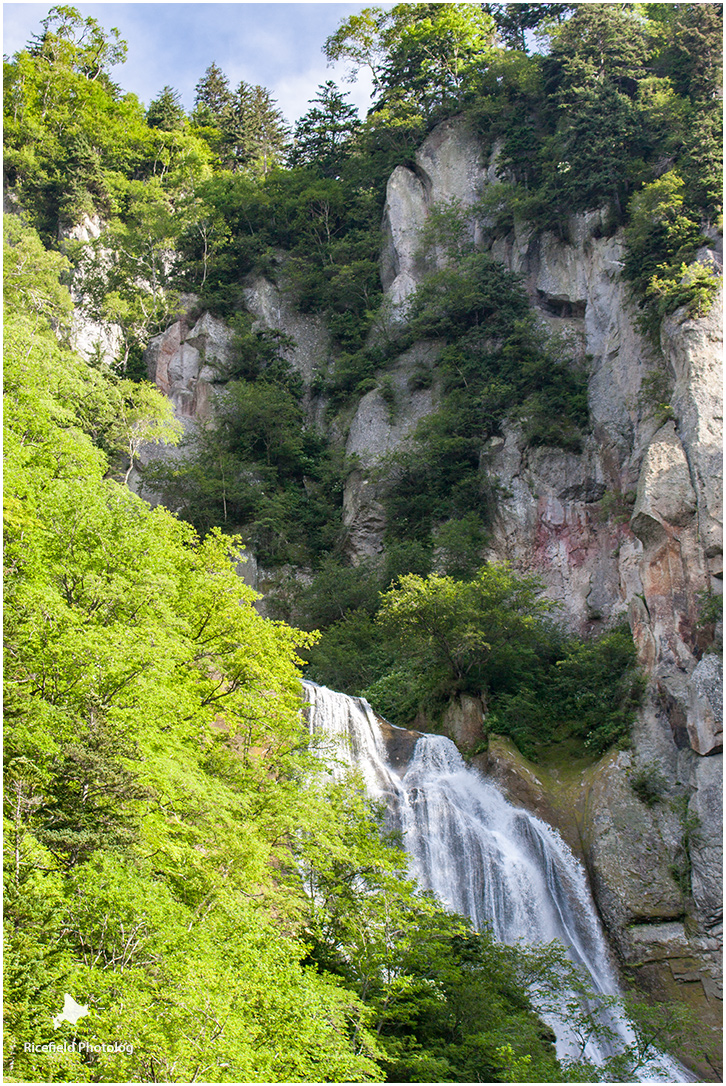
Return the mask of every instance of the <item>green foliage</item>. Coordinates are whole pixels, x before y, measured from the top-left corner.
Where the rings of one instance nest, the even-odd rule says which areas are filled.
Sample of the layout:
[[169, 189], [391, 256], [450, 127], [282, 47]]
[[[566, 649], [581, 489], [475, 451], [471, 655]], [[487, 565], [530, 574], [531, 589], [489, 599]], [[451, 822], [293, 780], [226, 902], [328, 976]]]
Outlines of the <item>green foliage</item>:
[[307, 655], [308, 661], [306, 672], [314, 681], [351, 694], [360, 694], [394, 666], [394, 649], [384, 642], [380, 635], [380, 631], [369, 611], [359, 608], [347, 612], [343, 618], [327, 628], [319, 643], [313, 647]]
[[[433, 553], [419, 543], [390, 544], [381, 571], [349, 569], [330, 560], [296, 602], [305, 625], [321, 625], [324, 635], [307, 655], [307, 674], [316, 681], [368, 699], [376, 711], [395, 724], [408, 727], [421, 709], [433, 720], [462, 692], [482, 697], [488, 706], [487, 729], [510, 736], [526, 756], [538, 758], [549, 745], [570, 739], [586, 754], [599, 755], [612, 746], [626, 744], [645, 688], [628, 626], [618, 626], [588, 640], [569, 635], [552, 622], [553, 603], [542, 596], [538, 578], [516, 576], [507, 566], [487, 565], [461, 576], [473, 559], [472, 536], [479, 538], [480, 525], [473, 516], [450, 522], [439, 538], [452, 540], [451, 574], [429, 573]], [[405, 573], [418, 565], [421, 573]], [[446, 557], [442, 545], [437, 557]]]
[[486, 537], [480, 517], [475, 513], [469, 513], [458, 519], [449, 520], [437, 530], [434, 537], [437, 556], [445, 572], [458, 579], [469, 579], [481, 565], [481, 553], [486, 541]]
[[288, 141], [288, 130], [281, 112], [267, 90], [259, 85], [254, 87], [242, 81], [234, 94], [229, 97], [219, 113], [219, 126], [221, 133], [220, 154], [225, 166], [233, 171], [246, 170], [254, 176], [265, 176], [283, 157]]
[[678, 887], [683, 899], [687, 901], [693, 894], [692, 877], [692, 845], [698, 842], [701, 835], [701, 821], [697, 813], [690, 809], [688, 795], [681, 795], [671, 802], [671, 808], [678, 817], [680, 824], [680, 839], [673, 855], [673, 862], [669, 869], [671, 876]]
[[195, 103], [192, 115], [192, 121], [196, 127], [205, 127], [211, 125], [219, 125], [226, 109], [231, 105], [232, 96], [227, 78], [214, 61], [207, 69], [195, 88]]
[[642, 382], [638, 397], [638, 403], [648, 414], [652, 414], [659, 426], [674, 418], [674, 411], [669, 401], [673, 390], [673, 380], [661, 369], [654, 369], [645, 376]]
[[407, 329], [397, 349], [426, 337], [445, 340], [434, 368], [444, 386], [440, 408], [422, 420], [406, 443], [389, 458], [385, 468], [388, 480], [385, 501], [391, 537], [426, 539], [446, 521], [476, 516], [485, 526], [495, 510], [497, 484], [486, 477], [481, 461], [482, 449], [507, 418], [520, 420], [528, 443], [554, 445], [578, 451], [588, 421], [586, 375], [567, 358], [567, 343], [553, 337], [548, 339], [529, 311], [527, 299], [516, 277], [506, 271], [487, 254], [475, 251], [466, 237], [466, 228], [458, 209], [448, 207], [430, 217], [421, 257], [443, 256], [448, 263], [427, 275], [409, 302]]
[[[37, 267], [38, 292], [29, 273], [6, 313], [6, 783], [6, 1070], [11, 1077], [34, 1081], [47, 1076], [47, 1056], [24, 1049], [59, 1039], [51, 1024], [68, 989], [89, 1004], [90, 1012], [76, 1027], [62, 1026], [63, 1037], [88, 1041], [129, 1040], [135, 1051], [63, 1056], [54, 1065], [54, 1075], [77, 1081], [193, 1077], [199, 1067], [219, 1081], [367, 1080], [377, 1076], [377, 1046], [367, 1027], [367, 1013], [357, 996], [304, 961], [308, 947], [293, 934], [305, 897], [300, 872], [323, 827], [326, 842], [341, 849], [351, 811], [310, 753], [299, 713], [298, 650], [312, 639], [257, 615], [253, 594], [237, 576], [238, 541], [212, 531], [203, 542], [162, 508], [153, 510], [105, 475], [106, 460], [90, 439], [106, 427], [105, 411], [116, 404], [117, 384], [61, 348], [37, 312], [26, 316], [22, 303], [42, 296], [55, 263], [50, 256]], [[360, 831], [360, 852], [382, 849], [372, 823]], [[361, 800], [355, 813], [361, 826], [366, 818]]]
[[51, 324], [60, 332], [68, 332], [73, 308], [69, 290], [60, 283], [60, 277], [68, 272], [69, 263], [61, 254], [48, 252], [43, 246], [38, 235], [16, 216], [7, 215], [4, 222], [4, 274], [5, 278], [4, 297], [5, 305], [14, 310], [23, 311], [44, 323]]
[[[366, 698], [385, 719], [398, 726], [411, 727], [422, 705], [427, 704], [430, 693], [426, 683], [406, 665], [399, 667], [395, 666], [397, 661], [393, 653], [390, 660], [383, 660], [383, 674], [361, 690], [362, 696]], [[327, 651], [327, 636], [321, 645], [320, 653]], [[316, 660], [317, 652], [313, 657], [313, 665]]]
[[[203, 145], [191, 135], [148, 128], [143, 111], [134, 95], [123, 95], [103, 74], [91, 78], [85, 73], [86, 60], [79, 64], [63, 50], [49, 54], [31, 48], [31, 52], [20, 52], [6, 68], [5, 93], [5, 132], [8, 181], [44, 239], [56, 241], [59, 224], [72, 225], [80, 221], [85, 213], [118, 214], [117, 193], [126, 190], [129, 180], [143, 181], [153, 176], [164, 177], [180, 163], [202, 153]], [[93, 52], [100, 57], [104, 55], [104, 42], [98, 41]]]
[[146, 113], [146, 121], [149, 127], [169, 131], [180, 130], [183, 126], [186, 118], [179, 93], [167, 84], [162, 90], [157, 98], [152, 101]]
[[348, 987], [366, 1001], [370, 1014], [370, 1027], [378, 1038], [383, 1075], [387, 1081], [501, 1081], [504, 1062], [499, 1050], [506, 1041], [514, 1046], [514, 1058], [524, 1061], [533, 1080], [551, 1081], [560, 1072], [548, 1037], [529, 1007], [518, 966], [518, 952], [495, 943], [487, 932], [473, 932], [469, 921], [446, 912], [428, 895], [419, 893], [387, 864], [370, 864], [362, 870], [356, 862], [361, 847], [352, 833], [348, 852], [316, 856], [310, 870], [312, 908], [305, 928], [312, 959], [328, 972], [343, 977]]
[[[499, 171], [503, 181], [485, 195], [486, 211], [498, 231], [507, 233], [516, 219], [529, 221], [536, 229], [555, 229], [565, 239], [572, 210], [608, 207], [607, 231], [627, 219], [628, 248], [625, 273], [644, 312], [644, 326], [656, 337], [661, 316], [684, 304], [694, 313], [707, 311], [718, 280], [707, 270], [691, 267], [704, 222], [712, 223], [719, 215], [722, 199], [722, 163], [721, 112], [716, 104], [720, 91], [722, 15], [719, 5], [679, 5], [668, 9], [668, 18], [661, 17], [658, 6], [580, 5], [558, 5], [556, 20], [542, 13], [548, 5], [491, 5], [493, 14], [507, 41], [522, 49], [524, 28], [531, 20], [548, 46], [546, 55], [526, 57], [520, 52], [506, 52], [494, 58], [467, 112], [489, 146], [500, 140]], [[686, 185], [674, 201], [673, 178]]]
[[405, 575], [383, 596], [378, 621], [400, 647], [412, 670], [425, 676], [426, 687], [433, 698], [444, 700], [458, 693], [486, 691], [504, 677], [525, 674], [532, 659], [541, 621], [553, 605], [540, 597], [540, 584], [534, 577], [518, 578], [505, 566], [483, 566], [470, 581], [456, 581], [451, 577], [434, 574], [425, 579], [413, 574]]
[[[365, 337], [381, 293], [378, 270], [379, 228], [383, 194], [372, 193], [369, 180], [364, 185], [343, 178], [321, 176], [316, 168], [301, 168], [271, 171], [257, 183], [246, 176], [222, 173], [198, 187], [201, 204], [179, 242], [185, 261], [185, 286], [201, 293], [203, 304], [228, 316], [241, 300], [241, 277], [252, 271], [281, 279], [284, 285], [293, 290], [300, 309], [323, 313], [334, 336], [345, 350], [357, 350]], [[280, 266], [280, 249], [288, 253]]]
[[619, 490], [606, 490], [598, 504], [600, 517], [606, 521], [612, 519], [619, 524], [624, 524], [628, 523], [632, 515], [637, 493], [632, 491], [623, 492]]
[[722, 638], [717, 636], [717, 626], [723, 622], [723, 595], [708, 589], [698, 594], [699, 608], [696, 629], [697, 634], [705, 641], [705, 647], [703, 651], [709, 652], [722, 651]]
[[[340, 531], [340, 511], [344, 473], [343, 458], [317, 430], [305, 423], [300, 403], [288, 386], [296, 384], [276, 353], [269, 352], [269, 343], [260, 350], [271, 361], [258, 380], [229, 382], [218, 400], [214, 426], [202, 427], [182, 443], [182, 455], [169, 462], [152, 462], [141, 471], [144, 487], [163, 496], [165, 502], [204, 533], [216, 523], [242, 530], [262, 560], [272, 566], [292, 562], [302, 566], [315, 561], [335, 544]], [[282, 383], [273, 380], [276, 367]]]
[[689, 317], [705, 316], [710, 310], [720, 287], [721, 277], [710, 267], [697, 263], [689, 265], [683, 263], [678, 268], [662, 267], [663, 274], [655, 274], [649, 284], [646, 294], [646, 300], [653, 302], [654, 309], [659, 318], [684, 306]]
[[559, 4], [488, 4], [484, 7], [493, 17], [502, 40], [511, 48], [527, 52], [525, 32], [537, 28], [546, 20], [555, 20], [560, 23], [575, 9], [577, 5]]
[[399, 4], [388, 10], [367, 8], [345, 20], [336, 32], [328, 38], [323, 50], [330, 61], [349, 60], [355, 73], [362, 67], [370, 67], [378, 99], [376, 108], [405, 102], [420, 112], [428, 124], [458, 111], [474, 89], [481, 66], [492, 50], [493, 20], [478, 5], [462, 4], [451, 7], [422, 3], [409, 5]]
[[557, 704], [565, 718], [574, 721], [574, 734], [583, 738], [587, 747], [598, 754], [618, 742], [626, 742], [644, 691], [644, 680], [637, 666], [635, 649], [629, 627], [622, 625], [594, 640], [570, 647], [566, 656], [557, 663]]
[[643, 764], [629, 776], [629, 783], [634, 793], [643, 804], [651, 808], [662, 802], [669, 786], [657, 763], [651, 761]]
[[290, 166], [306, 165], [311, 167], [327, 177], [339, 177], [346, 155], [350, 152], [351, 138], [360, 125], [356, 109], [351, 105], [333, 82], [328, 80], [318, 88], [318, 95], [312, 100], [310, 110], [296, 122], [293, 148], [289, 156]]
[[698, 248], [706, 243], [695, 213], [689, 213], [685, 205], [685, 183], [677, 171], [670, 171], [634, 195], [630, 207], [630, 222], [626, 231], [627, 248], [623, 274], [631, 281], [643, 314], [642, 323], [645, 330], [657, 337], [663, 316], [685, 305], [689, 315], [694, 316], [708, 312], [718, 289], [720, 279], [711, 268], [693, 262]]
[[637, 664], [635, 647], [628, 626], [622, 625], [589, 640], [544, 636], [539, 663], [514, 693], [502, 692], [493, 703], [489, 722], [491, 730], [511, 736], [525, 754], [536, 757], [545, 745], [559, 739], [573, 737], [582, 743], [586, 751], [599, 755], [610, 747], [628, 743], [630, 731], [643, 697], [644, 680]]
[[305, 618], [306, 628], [326, 627], [343, 618], [351, 611], [359, 610], [372, 613], [377, 609], [380, 580], [379, 571], [371, 565], [362, 563], [354, 567], [344, 565], [334, 556], [328, 555], [323, 560], [312, 583], [302, 591], [298, 605]]
[[30, 48], [31, 54], [49, 64], [67, 67], [80, 74], [90, 81], [100, 79], [107, 82], [107, 69], [126, 60], [127, 45], [120, 37], [118, 29], [113, 28], [108, 35], [93, 17], [82, 17], [77, 8], [67, 5], [53, 6], [41, 23], [43, 33], [33, 38]]

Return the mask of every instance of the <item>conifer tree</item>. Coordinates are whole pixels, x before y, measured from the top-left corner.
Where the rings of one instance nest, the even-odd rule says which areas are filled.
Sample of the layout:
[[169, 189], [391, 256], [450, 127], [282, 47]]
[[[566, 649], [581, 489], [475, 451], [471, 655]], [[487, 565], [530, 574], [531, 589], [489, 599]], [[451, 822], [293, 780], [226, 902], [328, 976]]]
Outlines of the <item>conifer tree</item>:
[[565, 20], [577, 5], [560, 3], [550, 4], [532, 4], [516, 3], [514, 4], [484, 4], [482, 9], [494, 19], [503, 42], [508, 46], [527, 52], [527, 46], [525, 32], [539, 26], [543, 21], [552, 19], [559, 23]]
[[353, 132], [361, 125], [356, 109], [346, 98], [333, 81], [329, 80], [318, 88], [317, 96], [312, 100], [310, 110], [296, 123], [294, 145], [289, 160], [292, 166], [308, 165], [317, 167], [324, 176], [335, 177]]
[[195, 87], [195, 104], [192, 116], [195, 124], [199, 126], [211, 125], [219, 126], [225, 113], [231, 106], [233, 97], [229, 85], [229, 80], [214, 61], [206, 70], [204, 74]]
[[167, 131], [173, 131], [181, 129], [184, 123], [185, 115], [179, 92], [167, 84], [154, 101], [150, 105], [146, 116], [146, 120], [149, 127]]
[[281, 159], [288, 141], [289, 131], [281, 112], [267, 90], [259, 85], [253, 86], [242, 81], [236, 91], [231, 104], [224, 112], [222, 123], [223, 137], [222, 156], [227, 166], [234, 170], [246, 169], [256, 174], [266, 175], [273, 164]]

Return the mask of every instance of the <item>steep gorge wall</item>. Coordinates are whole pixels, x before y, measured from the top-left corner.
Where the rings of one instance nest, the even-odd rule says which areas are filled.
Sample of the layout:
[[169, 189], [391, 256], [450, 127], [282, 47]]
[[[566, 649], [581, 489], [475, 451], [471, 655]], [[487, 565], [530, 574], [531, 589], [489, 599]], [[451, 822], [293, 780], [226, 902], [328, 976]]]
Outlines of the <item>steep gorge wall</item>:
[[[721, 306], [696, 321], [679, 310], [663, 322], [660, 350], [638, 334], [626, 284], [619, 279], [623, 250], [620, 235], [601, 237], [601, 214], [593, 212], [572, 218], [569, 241], [518, 226], [505, 238], [491, 236], [472, 213], [469, 226], [474, 242], [521, 276], [544, 329], [564, 334], [575, 353], [588, 358], [591, 432], [580, 455], [552, 448], [527, 448], [518, 425], [509, 425], [482, 450], [482, 469], [497, 479], [502, 489], [488, 557], [540, 575], [550, 596], [559, 601], [572, 626], [584, 632], [596, 630], [619, 615], [628, 616], [649, 682], [649, 697], [636, 728], [633, 749], [606, 757], [568, 799], [602, 916], [623, 961], [640, 971], [642, 980], [693, 999], [720, 1020], [722, 710], [720, 658], [706, 649], [710, 633], [698, 627], [704, 590], [721, 592], [722, 550]], [[452, 201], [471, 209], [496, 174], [496, 154], [483, 163], [479, 144], [462, 122], [453, 119], [438, 128], [418, 152], [415, 171], [399, 166], [390, 179], [385, 219], [384, 284], [391, 307], [400, 313], [422, 276], [420, 233], [433, 205]], [[346, 516], [354, 534], [377, 519], [377, 533], [384, 527], [365, 471], [351, 481]], [[392, 440], [381, 408], [367, 448], [360, 438], [363, 413], [372, 418], [377, 392], [363, 399], [350, 432], [370, 468]], [[636, 769], [662, 774], [664, 795], [651, 809], [637, 799], [629, 782]], [[529, 773], [506, 758], [493, 765], [519, 802], [529, 803], [534, 793], [515, 784]], [[648, 401], [652, 373], [661, 373], [672, 390], [666, 419]], [[374, 552], [381, 542], [368, 536], [358, 544], [360, 554]], [[707, 249], [703, 259], [720, 261], [719, 254]]]
[[[420, 255], [420, 233], [433, 206], [454, 202], [468, 210], [471, 239], [522, 278], [544, 330], [562, 333], [576, 356], [588, 360], [591, 432], [581, 453], [527, 447], [519, 426], [510, 424], [481, 451], [481, 470], [498, 479], [501, 495], [487, 558], [510, 561], [518, 571], [537, 572], [575, 629], [596, 632], [618, 616], [628, 617], [650, 684], [631, 750], [611, 754], [576, 780], [546, 779], [503, 744], [494, 744], [486, 765], [516, 801], [549, 815], [584, 858], [603, 919], [622, 961], [654, 989], [686, 997], [714, 1022], [720, 1022], [722, 721], [720, 657], [707, 649], [713, 633], [698, 626], [703, 590], [720, 592], [722, 572], [720, 306], [696, 321], [680, 310], [663, 321], [660, 350], [638, 334], [626, 284], [621, 281], [622, 239], [603, 235], [599, 211], [572, 217], [568, 241], [518, 225], [507, 237], [496, 237], [473, 210], [483, 190], [497, 178], [496, 152], [485, 162], [478, 141], [457, 118], [440, 125], [418, 151], [415, 170], [398, 167], [389, 180], [381, 269], [391, 320], [403, 320], [406, 302], [426, 271]], [[396, 412], [378, 388], [362, 397], [351, 418], [332, 423], [333, 433], [358, 460], [345, 488], [344, 509], [348, 551], [354, 562], [381, 554], [385, 520], [374, 469], [438, 403], [439, 387], [410, 389], [415, 370], [433, 366], [440, 346], [430, 342], [412, 346], [388, 369]], [[183, 317], [150, 345], [149, 374], [171, 397], [181, 417], [192, 427], [208, 413], [216, 362], [230, 358], [231, 336], [223, 323], [205, 314], [192, 323]], [[297, 313], [288, 295], [264, 279], [247, 284], [246, 306], [263, 327], [280, 329], [296, 341], [289, 359], [305, 378], [307, 417], [324, 426], [324, 403], [309, 390], [316, 372], [325, 372], [334, 351], [321, 319]], [[480, 708], [467, 706], [451, 712], [450, 731], [466, 747], [480, 725]], [[662, 783], [660, 801], [651, 808], [639, 800], [630, 784], [636, 771], [655, 772]], [[655, 372], [672, 388], [669, 411], [659, 416], [648, 390]]]

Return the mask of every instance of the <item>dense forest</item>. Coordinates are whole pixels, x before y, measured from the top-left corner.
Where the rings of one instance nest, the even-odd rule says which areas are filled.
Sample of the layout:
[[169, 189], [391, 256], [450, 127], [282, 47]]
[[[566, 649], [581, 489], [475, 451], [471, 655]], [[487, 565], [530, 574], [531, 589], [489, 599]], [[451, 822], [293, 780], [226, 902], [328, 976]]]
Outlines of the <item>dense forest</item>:
[[[455, 694], [484, 694], [492, 726], [532, 757], [564, 738], [590, 758], [627, 739], [644, 687], [627, 626], [585, 640], [565, 629], [535, 579], [482, 561], [498, 487], [480, 471], [479, 449], [509, 419], [521, 419], [530, 443], [578, 450], [588, 430], [587, 373], [562, 342], [542, 336], [520, 281], [468, 242], [456, 207], [432, 215], [424, 244], [437, 254], [402, 323], [390, 320], [380, 287], [379, 260], [386, 181], [442, 119], [464, 115], [487, 149], [499, 145], [503, 181], [490, 187], [479, 213], [504, 233], [515, 218], [566, 236], [571, 211], [606, 208], [606, 231], [624, 230], [626, 278], [648, 335], [677, 307], [707, 312], [719, 280], [695, 255], [721, 221], [721, 6], [713, 4], [421, 4], [366, 9], [346, 20], [324, 45], [325, 55], [372, 71], [376, 101], [363, 121], [334, 83], [326, 82], [292, 131], [266, 88], [230, 84], [216, 64], [201, 73], [190, 115], [169, 85], [146, 107], [108, 74], [127, 52], [120, 35], [68, 6], [52, 8], [28, 46], [5, 64], [5, 529], [6, 535], [5, 1064], [8, 1081], [620, 1081], [692, 1028], [678, 1011], [632, 1001], [634, 1044], [605, 1067], [556, 1060], [551, 1033], [532, 1008], [534, 990], [556, 999], [582, 982], [555, 947], [507, 948], [444, 909], [407, 876], [404, 852], [356, 778], [330, 776], [331, 751], [309, 735], [301, 709], [300, 675], [364, 696], [393, 723], [409, 724], [423, 706], [433, 724]], [[375, 386], [397, 407], [387, 368], [408, 345], [438, 340], [442, 402], [386, 465], [388, 530], [382, 561], [353, 567], [346, 557], [341, 498], [349, 464], [332, 427], [314, 427], [304, 412], [305, 395], [319, 396], [332, 423]], [[236, 334], [214, 425], [183, 439], [166, 399], [146, 380], [145, 349], [192, 294], [194, 311], [222, 316]], [[281, 335], [254, 327], [242, 293], [249, 275], [263, 274], [291, 293], [300, 311], [323, 315], [335, 346], [335, 362], [306, 388]], [[83, 358], [69, 346], [77, 314], [120, 328], [118, 358]], [[181, 442], [181, 456], [145, 468], [145, 481], [165, 498], [153, 509], [125, 486], [140, 444]], [[236, 570], [245, 547], [279, 577], [264, 619]], [[80, 1043], [48, 1057], [65, 991], [93, 1008], [62, 1036]], [[602, 1028], [596, 1015], [573, 1010], [582, 1042]], [[103, 224], [97, 236], [81, 242], [70, 231], [85, 220]]]

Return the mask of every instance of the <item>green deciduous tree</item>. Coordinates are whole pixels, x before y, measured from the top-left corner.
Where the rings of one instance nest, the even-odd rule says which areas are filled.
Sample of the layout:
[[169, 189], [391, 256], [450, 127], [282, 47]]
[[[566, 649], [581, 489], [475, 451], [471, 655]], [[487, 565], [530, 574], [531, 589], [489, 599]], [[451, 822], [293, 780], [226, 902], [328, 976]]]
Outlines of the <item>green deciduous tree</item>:
[[171, 403], [156, 387], [147, 383], [138, 383], [126, 380], [118, 383], [114, 389], [118, 411], [106, 438], [112, 449], [116, 446], [128, 462], [123, 481], [127, 484], [130, 475], [136, 464], [136, 459], [141, 448], [147, 445], [177, 445], [182, 431], [182, 425], [175, 419]]
[[552, 604], [541, 597], [541, 585], [534, 577], [518, 578], [505, 566], [486, 566], [470, 581], [456, 581], [451, 577], [434, 574], [425, 579], [411, 573], [401, 577], [396, 586], [383, 595], [378, 621], [402, 644], [414, 667], [427, 677], [426, 681], [436, 695], [484, 690], [497, 674], [525, 666], [525, 658], [533, 653], [541, 619], [552, 610]]
[[22, 311], [36, 318], [42, 325], [50, 324], [60, 332], [68, 332], [73, 307], [69, 291], [59, 280], [60, 275], [68, 274], [69, 262], [59, 253], [46, 252], [36, 233], [26, 226], [20, 218], [7, 215], [4, 226], [4, 267], [5, 283], [4, 302], [11, 310]]
[[124, 62], [127, 54], [127, 43], [120, 38], [120, 32], [115, 27], [107, 34], [95, 19], [89, 16], [84, 18], [77, 8], [67, 5], [60, 5], [52, 8], [41, 22], [43, 32], [32, 40], [30, 51], [32, 55], [51, 65], [60, 65], [68, 67], [92, 81], [107, 74], [110, 67]]
[[[24, 314], [26, 302], [45, 296], [56, 262], [40, 250], [36, 292], [30, 268], [17, 287], [17, 262], [7, 262], [16, 283], [6, 314], [6, 737], [5, 746], [7, 839], [6, 894], [6, 1054], [8, 1073], [27, 1079], [43, 1077], [45, 1056], [24, 1047], [56, 1040], [51, 1023], [69, 989], [89, 1005], [90, 1014], [66, 1036], [97, 1042], [109, 1036], [132, 1037], [135, 1049], [86, 1058], [78, 1053], [57, 1060], [58, 1073], [77, 1081], [206, 1075], [217, 1080], [366, 1080], [377, 1076], [376, 1048], [360, 998], [303, 961], [308, 949], [292, 935], [302, 896], [299, 861], [323, 824], [328, 841], [336, 841], [331, 801], [340, 804], [321, 777], [322, 764], [306, 752], [307, 734], [301, 722], [297, 650], [311, 638], [262, 619], [252, 606], [255, 596], [236, 575], [237, 541], [213, 532], [203, 542], [163, 509], [152, 510], [123, 487], [103, 477], [107, 462], [90, 440], [107, 427], [107, 411], [126, 390], [58, 345], [41, 307]], [[287, 919], [274, 925], [259, 897], [278, 915]]]
[[662, 317], [683, 304], [694, 314], [707, 311], [718, 289], [719, 278], [710, 268], [697, 265], [694, 261], [698, 248], [706, 242], [697, 215], [686, 205], [686, 185], [677, 171], [671, 170], [636, 193], [629, 204], [630, 221], [625, 233], [627, 247], [623, 273], [633, 285], [633, 291], [643, 312], [642, 326], [654, 336], [658, 335]]
[[354, 72], [366, 65], [371, 70], [378, 99], [376, 108], [404, 98], [413, 101], [428, 122], [462, 106], [491, 50], [494, 32], [494, 22], [479, 4], [442, 5], [421, 3], [409, 5], [400, 4], [389, 10], [366, 9], [349, 19], [326, 41], [325, 52], [330, 60], [350, 60]]

